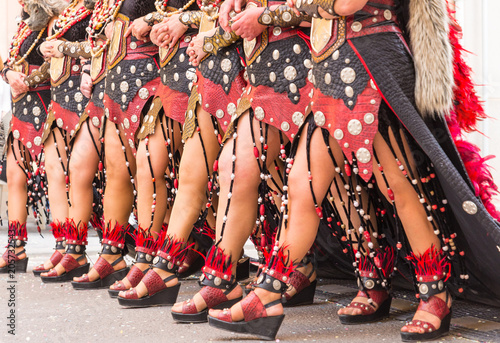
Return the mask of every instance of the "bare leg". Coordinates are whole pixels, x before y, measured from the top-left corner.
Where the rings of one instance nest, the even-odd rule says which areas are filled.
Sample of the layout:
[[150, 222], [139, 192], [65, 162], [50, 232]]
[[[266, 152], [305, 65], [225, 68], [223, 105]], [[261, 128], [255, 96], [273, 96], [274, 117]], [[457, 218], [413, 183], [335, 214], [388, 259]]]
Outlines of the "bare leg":
[[[8, 206], [9, 222], [17, 221], [22, 224], [26, 222], [28, 211], [26, 204], [27, 204], [27, 178], [21, 166], [18, 166], [14, 153], [15, 151], [15, 156], [20, 160], [22, 152], [18, 146], [18, 141], [14, 139], [13, 146], [15, 150], [13, 153], [11, 146], [8, 147], [7, 156], [7, 186], [9, 191], [8, 194]], [[0, 256], [0, 267], [6, 266], [7, 262]], [[25, 248], [23, 246], [14, 248], [16, 253], [17, 253]], [[25, 258], [27, 254], [23, 253], [18, 257], [21, 259]], [[9, 144], [10, 140], [5, 143]]]
[[[66, 191], [66, 184], [64, 172], [62, 164], [67, 168], [67, 151], [65, 150], [66, 144], [60, 130], [57, 128], [52, 131], [44, 144], [46, 174], [48, 183], [48, 194], [52, 218], [53, 221], [64, 222], [68, 216], [68, 205]], [[59, 154], [61, 159], [59, 161]]]
[[[197, 114], [198, 124], [201, 131], [195, 131], [194, 135], [185, 142], [183, 153], [180, 164], [179, 177], [179, 187], [175, 199], [169, 223], [168, 231], [168, 235], [187, 242], [194, 224], [197, 220], [207, 201], [206, 195], [208, 178], [208, 172], [211, 176], [214, 162], [217, 156], [219, 149], [217, 138], [214, 134], [214, 130], [210, 114], [198, 107]], [[136, 288], [139, 297], [143, 296], [147, 291], [145, 285], [141, 282]], [[153, 269], [164, 279], [172, 274], [158, 268]], [[165, 284], [169, 287], [174, 286], [178, 282], [176, 278]], [[201, 138], [203, 141], [204, 150], [201, 143]], [[204, 156], [204, 151], [206, 154], [206, 162]]]
[[[376, 135], [374, 142], [374, 146], [380, 163], [383, 167], [388, 183], [394, 194], [395, 204], [409, 242], [412, 249], [415, 254], [419, 255], [423, 253], [433, 245], [438, 249], [441, 245], [438, 237], [434, 234], [434, 230], [421, 203], [419, 201], [418, 196], [413, 187], [404, 176], [398, 166], [393, 155], [384, 139], [380, 135]], [[417, 311], [413, 320], [420, 320], [428, 322], [439, 328], [441, 320], [433, 315], [424, 311]], [[404, 158], [395, 141], [392, 131], [390, 134], [391, 143], [399, 160], [403, 162]], [[410, 166], [405, 165], [405, 170], [414, 169], [411, 153], [405, 141], [406, 155], [410, 156]], [[404, 326], [401, 331], [419, 332], [423, 333], [425, 329], [421, 328]], [[380, 173], [376, 170], [375, 175], [379, 185], [385, 184]], [[435, 295], [446, 302], [446, 293]], [[451, 298], [447, 305], [451, 306]]]
[[[71, 157], [69, 163], [70, 187], [70, 197], [69, 218], [73, 220], [80, 228], [88, 223], [90, 219], [92, 211], [93, 195], [92, 183], [98, 167], [99, 157], [93, 142], [97, 145], [97, 149], [100, 149], [99, 130], [92, 125], [88, 125], [89, 121], [85, 121], [82, 125], [75, 138], [73, 144]], [[65, 268], [60, 263], [55, 266], [56, 273], [60, 275], [65, 272]], [[86, 257], [78, 261], [81, 265], [87, 263]], [[71, 254], [76, 259], [82, 255]], [[41, 275], [46, 276], [46, 272]]]
[[[170, 144], [178, 148], [181, 144], [181, 135], [179, 125], [176, 121], [171, 129], [164, 121], [157, 120], [154, 134], [145, 139], [140, 141], [137, 153], [137, 192], [138, 222], [141, 227], [145, 229], [150, 227], [153, 232], [159, 233], [167, 210], [167, 192], [164, 175], [169, 163], [168, 155], [168, 151], [165, 144], [162, 128], [166, 134], [172, 129], [175, 141]], [[154, 223], [151, 222], [152, 216], [152, 207], [154, 199], [156, 199], [154, 210]], [[157, 188], [154, 192], [154, 184]], [[156, 198], [152, 197], [155, 192]], [[155, 180], [153, 185], [153, 177]]]
[[[112, 228], [115, 224], [126, 225], [132, 209], [133, 201], [133, 188], [128, 170], [126, 164], [125, 155], [126, 154], [130, 169], [133, 176], [136, 170], [135, 161], [132, 151], [125, 138], [122, 132], [117, 132], [117, 128], [114, 123], [107, 121], [104, 134], [105, 154], [106, 180], [106, 187], [103, 201], [104, 207], [104, 216], [106, 221]], [[100, 256], [110, 263], [114, 262], [121, 255], [115, 255], [103, 254]], [[96, 270], [93, 268], [89, 271], [88, 276], [90, 281], [98, 280], [99, 276]], [[115, 271], [126, 267], [126, 262], [123, 260], [114, 266]], [[125, 154], [122, 148], [122, 144], [120, 140], [120, 135], [125, 147]], [[74, 278], [74, 282], [84, 280], [83, 278]]]

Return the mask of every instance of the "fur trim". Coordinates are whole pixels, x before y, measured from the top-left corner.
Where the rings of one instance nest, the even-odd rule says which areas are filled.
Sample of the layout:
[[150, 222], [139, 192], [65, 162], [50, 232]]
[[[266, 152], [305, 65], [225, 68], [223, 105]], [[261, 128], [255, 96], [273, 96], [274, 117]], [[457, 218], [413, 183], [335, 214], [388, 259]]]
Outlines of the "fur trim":
[[55, 16], [59, 16], [68, 5], [67, 1], [61, 0], [25, 0], [24, 3], [26, 9], [30, 8], [30, 6], [36, 6], [42, 8], [49, 18], [51, 18]]
[[410, 0], [408, 28], [410, 34], [411, 48], [413, 55], [416, 73], [415, 98], [417, 107], [423, 116], [447, 116], [452, 108], [454, 83], [453, 70], [453, 53], [449, 37], [449, 27], [450, 23], [447, 8], [446, 0]]

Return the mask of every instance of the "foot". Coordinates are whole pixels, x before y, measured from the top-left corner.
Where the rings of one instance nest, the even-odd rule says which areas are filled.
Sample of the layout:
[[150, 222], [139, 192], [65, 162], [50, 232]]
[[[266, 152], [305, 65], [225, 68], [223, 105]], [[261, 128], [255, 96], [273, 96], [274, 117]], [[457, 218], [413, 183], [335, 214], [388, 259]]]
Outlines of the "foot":
[[[206, 302], [201, 294], [202, 290], [201, 292], [196, 293], [193, 298], [183, 302], [179, 302], [174, 304], [171, 310], [173, 312], [179, 313], [183, 313], [184, 306], [189, 303], [194, 303], [194, 304], [198, 313], [204, 310], [208, 307]], [[226, 295], [227, 300], [233, 300], [242, 297], [242, 291], [241, 287], [236, 287]], [[204, 287], [209, 287], [208, 285]]]
[[[7, 256], [7, 250], [6, 250], [0, 259], [0, 268], [6, 267], [8, 263]], [[15, 255], [16, 254], [22, 251], [25, 248], [22, 246], [20, 247], [16, 247], [14, 251]], [[21, 260], [27, 257], [26, 253], [24, 252], [18, 256], [17, 257], [18, 260]]]
[[[91, 282], [98, 280], [100, 277], [97, 271], [93, 268], [89, 271], [89, 273], [88, 274], [84, 274], [80, 277], [75, 277], [74, 276], [73, 281], [78, 282], [82, 282], [87, 281], [85, 276], [88, 276], [88, 281]], [[107, 261], [107, 262], [111, 264], [112, 263], [121, 257], [121, 255], [101, 254], [100, 257]], [[123, 269], [127, 267], [126, 263], [123, 259], [112, 268], [116, 271]]]
[[[51, 261], [52, 257], [50, 258], [42, 264], [41, 264], [33, 269], [35, 270], [49, 270], [54, 268], [55, 267]], [[65, 251], [65, 249], [59, 249], [55, 251], [59, 252], [62, 255], [64, 255]]]
[[[260, 288], [256, 288], [253, 292], [257, 295], [260, 300], [264, 305], [280, 299], [282, 294], [274, 293], [270, 292]], [[245, 319], [245, 315], [242, 308], [241, 302], [246, 300], [244, 299], [232, 306], [230, 310], [231, 318], [233, 322], [243, 321]], [[268, 317], [282, 315], [283, 313], [283, 307], [281, 303], [276, 304], [266, 309], [266, 314]], [[222, 314], [226, 314], [228, 311], [228, 309], [220, 310], [210, 309], [208, 314], [212, 317], [217, 318]]]
[[[441, 319], [435, 315], [425, 311], [421, 310], [417, 310], [411, 322], [416, 323], [421, 322], [425, 322], [433, 325], [437, 331], [440, 327], [441, 323]], [[401, 328], [401, 332], [419, 333], [422, 334], [426, 332], [424, 328], [420, 326], [416, 325], [411, 325], [409, 323]], [[445, 302], [446, 302], [446, 292], [442, 292], [442, 293], [435, 295], [437, 297]], [[448, 295], [448, 300], [447, 305], [450, 309], [452, 304], [452, 299]]]
[[[310, 275], [309, 278], [309, 282], [312, 283], [316, 278], [316, 272], [312, 263], [308, 263], [308, 264], [302, 267], [297, 268], [294, 272], [299, 272], [303, 274], [305, 276]], [[292, 297], [299, 292], [297, 290], [292, 284], [289, 284], [287, 290], [285, 294], [287, 298], [288, 299]], [[308, 285], [306, 280], [305, 282], [306, 286]], [[293, 279], [293, 275], [292, 274], [291, 279]], [[299, 289], [300, 292], [303, 289]]]
[[[116, 282], [112, 285], [110, 287], [111, 290], [120, 290], [127, 289], [127, 290], [133, 287], [132, 282], [131, 284], [130, 280], [126, 277], [121, 280]], [[147, 269], [148, 269], [150, 265], [146, 263], [135, 263], [134, 266], [141, 270], [143, 272]]]
[[[137, 298], [141, 298], [145, 296], [148, 295], [148, 290], [145, 283], [142, 281], [134, 288], [133, 288], [137, 294]], [[175, 275], [173, 274], [165, 271], [159, 268], [153, 268], [153, 271], [157, 273], [161, 278], [162, 279], [168, 278], [170, 276]], [[168, 289], [168, 287], [172, 287], [178, 284], [178, 280], [179, 279], [175, 278], [166, 282], [165, 285]], [[130, 292], [128, 291], [120, 291], [118, 295], [120, 297], [126, 298], [126, 292]], [[150, 273], [151, 271], [147, 272]]]
[[[364, 311], [359, 306], [353, 305], [356, 303], [365, 305], [365, 308], [372, 308], [373, 312], [377, 310], [379, 306], [388, 296], [387, 292], [383, 291], [367, 291], [370, 296], [371, 303], [370, 304], [369, 299], [363, 291], [359, 291], [356, 297], [352, 301], [350, 305], [338, 310], [338, 315], [350, 315], [354, 316], [363, 315]], [[376, 299], [382, 299], [377, 301]]]
[[[59, 263], [53, 268], [51, 268], [49, 272], [44, 272], [39, 275], [44, 277], [51, 276], [56, 276], [54, 275], [49, 275], [52, 271], [56, 271], [57, 275], [58, 276], [59, 276], [66, 272], [66, 270], [61, 263]], [[87, 263], [87, 258], [85, 257], [78, 261], [78, 262], [80, 266], [81, 266]], [[81, 254], [70, 254], [75, 260], [82, 256]]]

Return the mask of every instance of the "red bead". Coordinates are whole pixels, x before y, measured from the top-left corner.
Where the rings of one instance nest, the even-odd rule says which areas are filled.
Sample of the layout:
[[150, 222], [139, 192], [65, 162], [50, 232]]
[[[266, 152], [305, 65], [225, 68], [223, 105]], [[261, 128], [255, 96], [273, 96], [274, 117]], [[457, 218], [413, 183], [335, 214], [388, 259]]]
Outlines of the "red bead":
[[387, 190], [388, 196], [392, 202], [393, 200], [394, 202], [394, 195], [393, 191], [389, 188]]
[[345, 164], [344, 168], [345, 166], [345, 170], [346, 174], [349, 178], [351, 175], [351, 168], [349, 164]]
[[218, 171], [218, 160], [215, 160], [214, 163], [213, 167], [213, 171], [216, 172]]
[[260, 155], [258, 148], [256, 147], [254, 147], [254, 156], [257, 158], [259, 158], [259, 153]]
[[102, 172], [103, 170], [103, 163], [101, 162], [99, 162], [99, 171]]
[[174, 182], [174, 188], [176, 188], [177, 190], [178, 186], [178, 179], [175, 179]]
[[316, 210], [317, 215], [322, 219], [323, 217], [323, 215], [321, 207], [317, 207]]
[[218, 134], [217, 137], [219, 145], [223, 144], [222, 143], [222, 135], [220, 134]]
[[364, 231], [363, 234], [365, 238], [366, 241], [369, 242], [371, 241], [370, 233], [368, 231]]
[[265, 208], [264, 204], [261, 204], [260, 207], [260, 215], [264, 215], [265, 213]]
[[264, 146], [264, 150], [267, 150], [268, 149], [268, 145], [266, 143]]
[[401, 243], [397, 243], [397, 245], [396, 245], [398, 250], [402, 249], [402, 244]]

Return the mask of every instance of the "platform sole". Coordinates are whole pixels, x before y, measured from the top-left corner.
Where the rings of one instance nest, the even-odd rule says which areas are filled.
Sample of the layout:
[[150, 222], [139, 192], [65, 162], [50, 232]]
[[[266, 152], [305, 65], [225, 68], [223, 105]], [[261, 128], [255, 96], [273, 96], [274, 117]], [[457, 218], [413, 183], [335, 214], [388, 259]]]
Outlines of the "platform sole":
[[11, 272], [20, 273], [24, 273], [26, 272], [29, 258], [27, 256], [26, 258], [19, 260], [15, 261], [14, 264], [14, 268], [9, 267], [9, 264], [1, 268], [0, 269], [0, 274], [10, 273]]
[[176, 302], [180, 287], [180, 282], [177, 285], [164, 289], [152, 295], [148, 295], [144, 297], [137, 299], [129, 299], [118, 296], [117, 298], [120, 305], [126, 307], [140, 307], [163, 306], [168, 306], [172, 305]]
[[[173, 319], [178, 322], [183, 323], [204, 323], [208, 321], [207, 316], [208, 318], [208, 309], [205, 309], [197, 313], [191, 314], [187, 314], [176, 312], [171, 312]], [[222, 309], [231, 307], [242, 299], [241, 297], [235, 299], [224, 302], [212, 308], [214, 309]]]
[[250, 334], [265, 340], [274, 340], [283, 320], [286, 315], [280, 315], [278, 316], [273, 316], [255, 319], [247, 322], [243, 321], [235, 322], [226, 322], [210, 316], [208, 318], [209, 325], [221, 329], [232, 332]]
[[120, 270], [114, 272], [104, 278], [89, 282], [80, 282], [72, 281], [72, 285], [74, 289], [80, 290], [89, 289], [94, 289], [107, 288], [115, 282], [121, 280], [128, 274], [129, 268], [127, 267]]
[[72, 281], [73, 277], [77, 277], [81, 276], [89, 271], [90, 266], [89, 262], [85, 264], [80, 266], [70, 271], [54, 277], [42, 276], [41, 277], [42, 282], [47, 283], [54, 283]]
[[290, 307], [310, 305], [314, 303], [315, 289], [316, 291], [317, 282], [315, 279], [314, 281], [310, 283], [310, 285], [306, 287], [292, 297], [284, 303], [283, 302], [283, 306], [287, 308]]
[[401, 338], [403, 342], [415, 342], [436, 340], [437, 339], [448, 334], [450, 326], [452, 315], [450, 308], [450, 313], [444, 317], [439, 328], [432, 332], [423, 333], [423, 334], [419, 333], [401, 332]]

